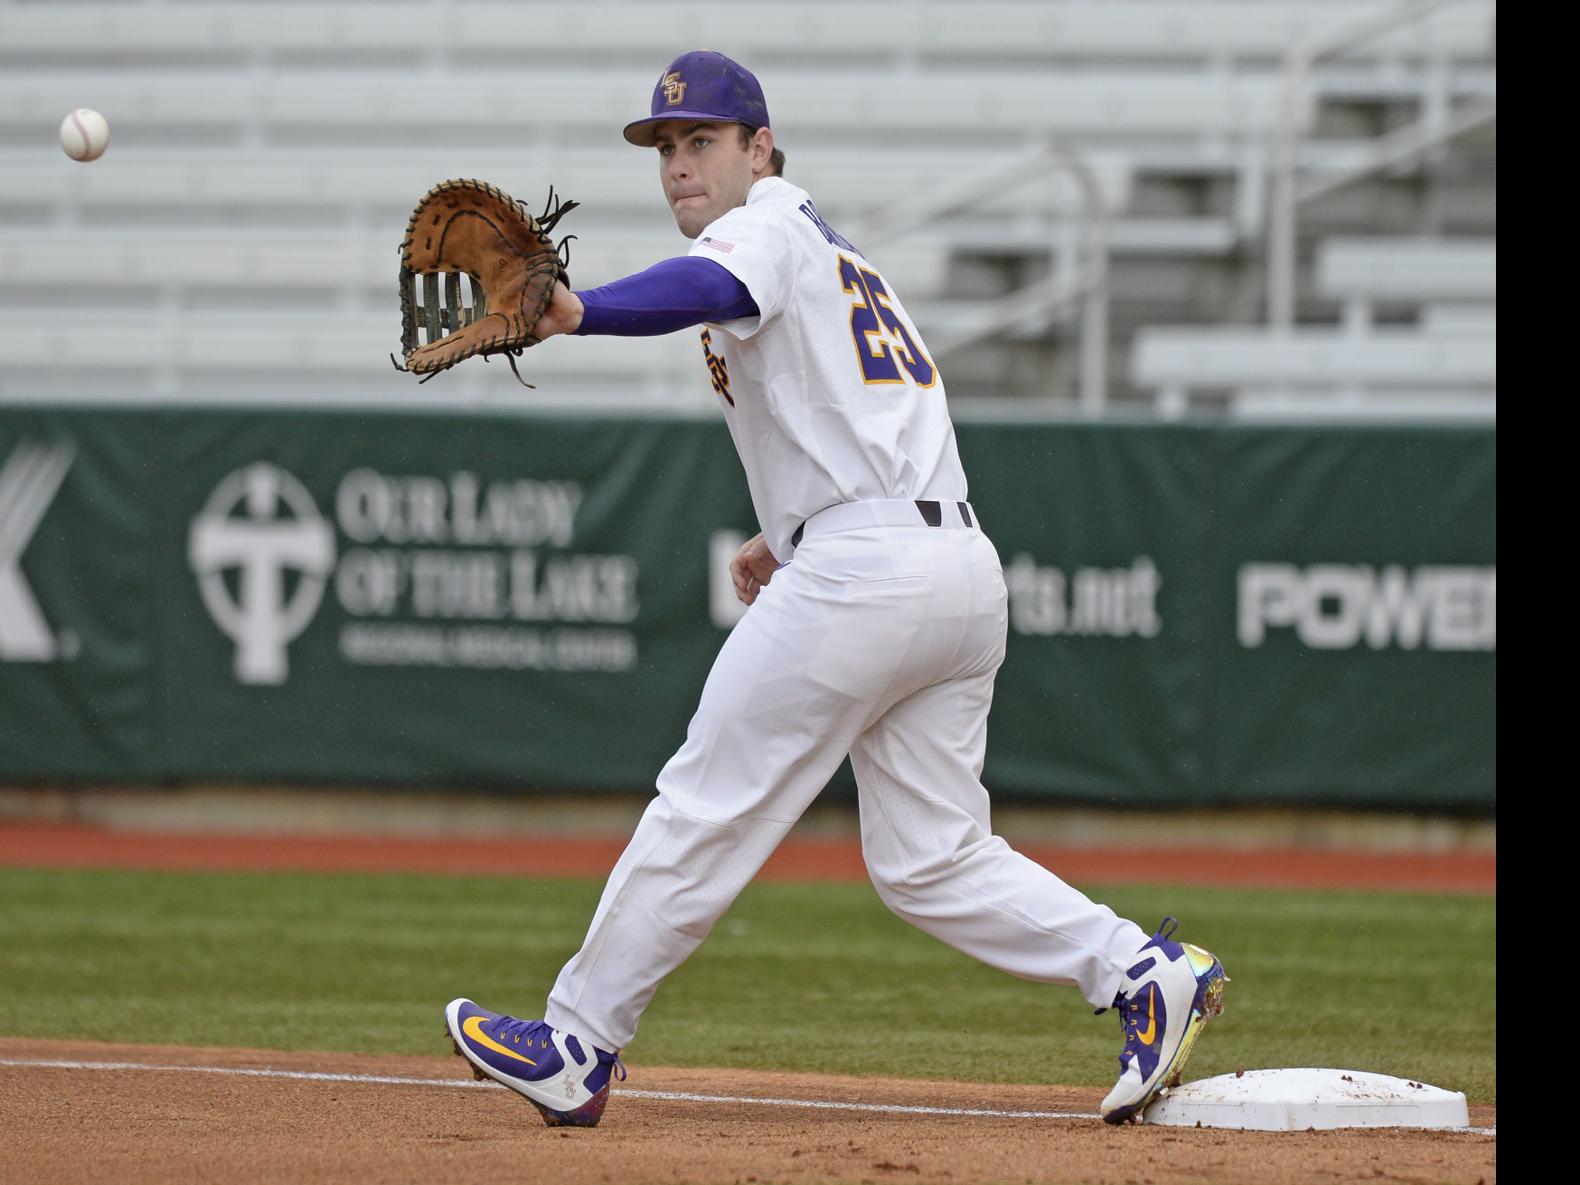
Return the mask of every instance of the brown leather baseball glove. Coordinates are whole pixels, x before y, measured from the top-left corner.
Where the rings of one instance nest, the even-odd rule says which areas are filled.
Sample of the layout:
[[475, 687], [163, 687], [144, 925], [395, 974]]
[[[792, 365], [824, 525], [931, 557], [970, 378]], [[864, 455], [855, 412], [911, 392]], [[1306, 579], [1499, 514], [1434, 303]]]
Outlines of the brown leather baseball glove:
[[[520, 202], [493, 185], [473, 178], [441, 181], [425, 195], [414, 210], [401, 246], [400, 291], [403, 363], [395, 362], [396, 368], [425, 376], [423, 381], [471, 356], [505, 354], [518, 378], [515, 360], [524, 348], [537, 343], [531, 332], [549, 303], [556, 282], [566, 275], [569, 235], [556, 245], [549, 236], [561, 218], [579, 203], [557, 201], [551, 189], [544, 213], [535, 219]], [[468, 276], [471, 304], [463, 304], [460, 277]]]

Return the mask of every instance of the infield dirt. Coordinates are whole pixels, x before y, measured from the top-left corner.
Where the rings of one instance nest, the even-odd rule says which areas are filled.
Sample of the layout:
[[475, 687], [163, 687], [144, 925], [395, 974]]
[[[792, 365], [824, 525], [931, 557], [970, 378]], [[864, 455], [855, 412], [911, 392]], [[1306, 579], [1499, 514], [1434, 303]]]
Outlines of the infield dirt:
[[[261, 1078], [175, 1069], [77, 1069], [0, 1063], [0, 1102], [4, 1179], [44, 1183], [112, 1180], [124, 1185], [170, 1181], [252, 1183], [503, 1181], [549, 1183], [683, 1183], [1082, 1182], [1146, 1185], [1324, 1182], [1496, 1182], [1496, 1139], [1488, 1134], [1405, 1130], [1263, 1133], [1143, 1126], [1111, 1127], [1098, 1120], [969, 1117], [819, 1110], [751, 1102], [698, 1102], [651, 1098], [633, 1091], [1010, 1110], [1094, 1113], [1101, 1090], [636, 1066], [597, 1130], [547, 1129], [527, 1104], [502, 1090], [462, 1090], [433, 1085]], [[470, 1082], [466, 1067], [453, 1057], [374, 1056], [0, 1039], [0, 1062], [68, 1061], [285, 1070]], [[1471, 1107], [1473, 1125], [1493, 1127], [1493, 1107]]]

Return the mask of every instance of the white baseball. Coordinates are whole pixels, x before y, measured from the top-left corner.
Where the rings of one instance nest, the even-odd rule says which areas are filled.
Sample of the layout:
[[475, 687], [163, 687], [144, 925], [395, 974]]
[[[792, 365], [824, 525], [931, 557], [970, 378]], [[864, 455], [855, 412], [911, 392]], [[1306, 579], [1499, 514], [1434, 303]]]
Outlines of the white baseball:
[[86, 108], [77, 108], [67, 115], [61, 123], [59, 133], [60, 142], [65, 153], [74, 160], [85, 162], [96, 160], [107, 148], [109, 137], [109, 128], [105, 117], [97, 111]]

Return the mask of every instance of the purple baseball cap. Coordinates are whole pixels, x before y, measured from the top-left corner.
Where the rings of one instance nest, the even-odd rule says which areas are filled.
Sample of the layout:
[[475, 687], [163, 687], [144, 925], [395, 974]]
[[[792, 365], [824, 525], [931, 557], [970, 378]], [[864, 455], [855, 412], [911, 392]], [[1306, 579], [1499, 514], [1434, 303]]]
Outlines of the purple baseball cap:
[[770, 126], [763, 90], [754, 75], [730, 58], [713, 51], [702, 50], [687, 53], [674, 60], [662, 75], [653, 92], [650, 117], [632, 122], [624, 128], [624, 138], [633, 145], [653, 148], [655, 127], [660, 122], [677, 119], [698, 122], [736, 122], [756, 128]]

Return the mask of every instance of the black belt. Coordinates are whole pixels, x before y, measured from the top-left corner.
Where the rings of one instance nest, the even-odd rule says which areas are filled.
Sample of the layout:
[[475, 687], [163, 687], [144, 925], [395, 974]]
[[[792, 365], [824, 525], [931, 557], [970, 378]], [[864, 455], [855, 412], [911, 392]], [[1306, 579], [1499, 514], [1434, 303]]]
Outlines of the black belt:
[[[931, 527], [938, 527], [942, 525], [942, 515], [941, 502], [934, 500], [916, 500], [915, 504], [925, 524]], [[974, 526], [968, 505], [964, 502], [957, 502], [962, 522], [968, 527]], [[794, 532], [791, 537], [792, 547], [798, 547], [804, 535], [805, 521]]]

